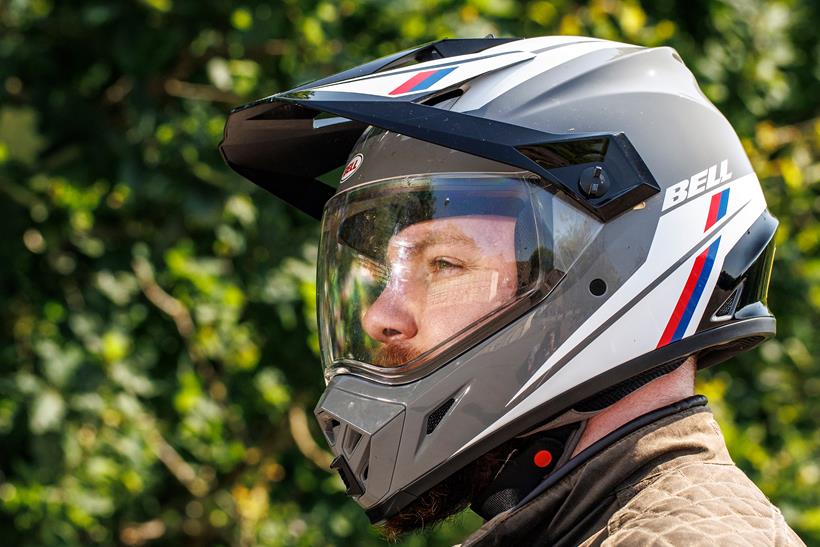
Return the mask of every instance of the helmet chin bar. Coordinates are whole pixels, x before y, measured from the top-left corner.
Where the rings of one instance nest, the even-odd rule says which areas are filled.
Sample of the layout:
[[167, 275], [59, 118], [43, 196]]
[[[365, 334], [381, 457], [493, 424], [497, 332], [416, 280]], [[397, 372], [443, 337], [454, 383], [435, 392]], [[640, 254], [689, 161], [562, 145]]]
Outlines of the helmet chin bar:
[[[557, 417], [539, 425], [505, 443], [501, 448], [509, 450], [505, 462], [491, 483], [472, 500], [471, 509], [486, 520], [517, 505], [553, 473], [561, 469], [569, 460], [590, 418], [596, 415], [651, 381], [678, 368], [686, 358], [682, 357], [649, 370], [582, 401]], [[392, 460], [371, 458], [371, 447], [376, 453], [391, 445], [397, 448], [404, 420], [404, 405], [381, 401], [339, 389], [329, 389], [317, 406], [316, 415], [335, 456], [330, 468], [337, 470], [346, 488], [346, 492], [364, 507], [377, 505], [391, 486], [383, 477], [392, 475]], [[393, 510], [388, 514], [380, 514], [381, 520], [394, 514], [415, 500], [416, 496], [404, 496], [392, 497]]]
[[383, 401], [339, 389], [327, 389], [318, 404], [314, 413], [336, 458], [330, 466], [338, 471], [346, 487], [346, 493], [355, 498], [358, 503], [364, 507], [372, 506], [387, 494], [389, 490], [404, 420], [405, 408], [402, 404]]

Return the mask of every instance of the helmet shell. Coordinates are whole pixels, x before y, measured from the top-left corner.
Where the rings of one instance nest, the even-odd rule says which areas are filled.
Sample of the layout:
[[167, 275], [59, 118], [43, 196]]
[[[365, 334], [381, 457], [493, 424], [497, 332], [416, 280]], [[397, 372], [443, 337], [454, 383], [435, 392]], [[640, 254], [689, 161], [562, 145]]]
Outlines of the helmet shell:
[[[579, 37], [544, 37], [493, 44], [452, 60], [440, 58], [368, 76], [300, 88], [301, 106], [310, 105], [312, 94], [347, 93], [352, 100], [342, 109], [325, 100], [320, 106], [345, 114], [360, 124], [345, 133], [348, 159], [360, 154], [368, 138], [374, 138], [356, 171], [338, 188], [340, 192], [391, 176], [431, 171], [520, 170], [525, 163], [465, 141], [502, 140], [510, 132], [465, 135], [464, 116], [492, 125], [549, 135], [625, 135], [632, 147], [623, 149], [624, 157], [645, 167], [653, 190], [625, 203], [613, 214], [599, 215], [605, 224], [564, 278], [547, 296], [482, 339], [464, 348], [448, 364], [408, 383], [382, 383], [350, 373], [333, 376], [315, 410], [349, 491], [375, 522], [392, 515], [437, 483], [496, 446], [535, 427], [556, 426], [588, 418], [651, 376], [694, 354], [702, 368], [749, 349], [775, 333], [775, 321], [765, 304], [777, 221], [768, 214], [760, 184], [732, 126], [704, 95], [677, 53], [669, 47], [649, 48]], [[424, 119], [381, 121], [373, 112], [386, 112], [385, 103], [405, 95], [410, 104], [428, 103], [458, 120], [450, 129], [440, 124], [426, 128]], [[548, 170], [565, 198], [582, 209], [586, 206], [575, 166], [552, 165]], [[461, 76], [453, 69], [422, 91], [407, 86], [469, 59], [478, 64]], [[642, 179], [642, 168], [618, 173], [621, 178]], [[368, 123], [388, 131], [370, 131], [355, 144]], [[514, 63], [498, 60], [515, 53]], [[593, 202], [586, 214], [597, 212]]]

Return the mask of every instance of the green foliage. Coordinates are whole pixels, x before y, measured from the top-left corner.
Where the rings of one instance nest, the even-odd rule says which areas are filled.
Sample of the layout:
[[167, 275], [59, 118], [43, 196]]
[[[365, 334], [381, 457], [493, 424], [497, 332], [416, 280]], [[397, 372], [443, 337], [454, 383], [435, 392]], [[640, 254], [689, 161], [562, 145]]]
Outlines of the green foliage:
[[[5, 242], [0, 248], [0, 341], [0, 532], [8, 545], [154, 544], [159, 545], [376, 545], [382, 543], [357, 506], [344, 497], [339, 479], [324, 469], [329, 460], [307, 415], [322, 389], [314, 321], [316, 224], [229, 172], [215, 151], [230, 107], [419, 43], [447, 36], [582, 34], [678, 49], [712, 99], [740, 132], [781, 226], [770, 304], [778, 316], [779, 337], [755, 352], [705, 374], [699, 386], [712, 399], [734, 458], [779, 506], [807, 543], [820, 544], [820, 367], [817, 328], [820, 323], [820, 188], [817, 43], [818, 7], [808, 0], [716, 0], [640, 2], [636, 0], [543, 1], [481, 0], [370, 1], [194, 2], [190, 0], [98, 1], [0, 0], [0, 224]], [[478, 518], [468, 514], [431, 532], [406, 539], [406, 545], [451, 545], [477, 526]]]

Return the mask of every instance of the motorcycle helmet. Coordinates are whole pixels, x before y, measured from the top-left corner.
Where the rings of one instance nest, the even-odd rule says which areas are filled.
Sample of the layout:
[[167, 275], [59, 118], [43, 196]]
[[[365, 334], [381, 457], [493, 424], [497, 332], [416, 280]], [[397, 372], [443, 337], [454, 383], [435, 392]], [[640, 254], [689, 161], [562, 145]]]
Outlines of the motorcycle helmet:
[[[235, 109], [229, 116], [220, 150], [230, 168], [322, 222], [317, 281], [319, 331], [326, 389], [315, 411], [347, 490], [375, 523], [390, 517], [471, 462], [511, 440], [581, 426], [588, 418], [694, 355], [703, 369], [757, 345], [775, 333], [775, 319], [765, 304], [777, 222], [768, 212], [760, 184], [733, 128], [702, 92], [674, 48], [649, 48], [590, 38], [560, 36], [525, 39], [448, 39], [407, 50]], [[319, 181], [317, 177], [342, 168], [338, 188]], [[553, 472], [567, 460], [558, 453], [542, 473]]]

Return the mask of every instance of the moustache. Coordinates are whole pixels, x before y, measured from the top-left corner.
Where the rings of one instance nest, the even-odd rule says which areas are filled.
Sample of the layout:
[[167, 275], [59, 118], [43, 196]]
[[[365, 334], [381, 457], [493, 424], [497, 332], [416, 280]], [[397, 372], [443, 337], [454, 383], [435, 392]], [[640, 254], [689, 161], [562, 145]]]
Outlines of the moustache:
[[417, 349], [412, 347], [400, 344], [385, 344], [376, 351], [373, 362], [374, 365], [389, 368], [397, 367], [405, 364], [421, 355], [423, 353]]

